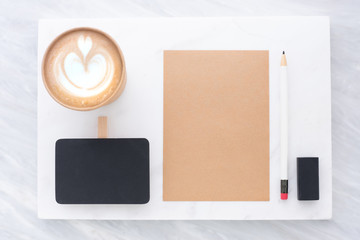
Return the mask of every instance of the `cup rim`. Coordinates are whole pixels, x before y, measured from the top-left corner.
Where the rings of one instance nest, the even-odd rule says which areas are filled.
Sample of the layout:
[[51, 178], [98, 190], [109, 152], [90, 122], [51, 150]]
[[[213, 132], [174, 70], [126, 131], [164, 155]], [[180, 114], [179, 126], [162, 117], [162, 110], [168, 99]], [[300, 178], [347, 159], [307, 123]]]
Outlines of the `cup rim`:
[[[115, 100], [113, 97], [120, 93], [118, 92], [123, 90], [123, 84], [125, 84], [126, 70], [125, 62], [122, 50], [121, 49], [115, 39], [108, 34], [98, 29], [90, 27], [75, 27], [77, 28], [72, 28], [63, 32], [56, 37], [52, 41], [47, 48], [42, 58], [41, 70], [42, 74], [42, 81], [46, 89], [49, 94], [56, 102], [65, 107], [69, 109], [80, 111], [85, 111], [94, 110], [110, 103]], [[50, 89], [47, 81], [45, 77], [45, 71], [44, 73], [45, 65], [45, 59], [49, 52], [57, 41], [64, 36], [70, 33], [78, 31], [83, 31], [81, 30], [91, 31], [99, 33], [103, 35], [109, 39], [116, 47], [120, 56], [120, 61], [122, 62], [121, 73], [118, 86], [108, 98], [104, 101], [96, 105], [89, 107], [76, 107], [65, 103], [60, 100]]]

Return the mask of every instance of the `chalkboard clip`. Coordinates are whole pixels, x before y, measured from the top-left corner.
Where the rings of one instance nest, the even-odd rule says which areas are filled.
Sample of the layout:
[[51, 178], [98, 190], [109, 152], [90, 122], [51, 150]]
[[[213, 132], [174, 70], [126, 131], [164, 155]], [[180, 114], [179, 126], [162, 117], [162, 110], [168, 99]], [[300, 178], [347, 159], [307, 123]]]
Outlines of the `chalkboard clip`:
[[107, 116], [99, 116], [98, 119], [98, 138], [107, 138], [108, 136], [107, 120]]

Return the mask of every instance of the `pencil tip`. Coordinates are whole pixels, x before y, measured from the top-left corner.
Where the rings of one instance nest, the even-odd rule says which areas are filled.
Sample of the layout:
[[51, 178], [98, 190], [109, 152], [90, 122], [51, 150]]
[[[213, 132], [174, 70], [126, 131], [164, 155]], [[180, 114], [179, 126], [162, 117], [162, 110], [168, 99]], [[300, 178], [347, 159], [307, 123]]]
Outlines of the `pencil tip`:
[[285, 54], [285, 51], [283, 51], [282, 54]]

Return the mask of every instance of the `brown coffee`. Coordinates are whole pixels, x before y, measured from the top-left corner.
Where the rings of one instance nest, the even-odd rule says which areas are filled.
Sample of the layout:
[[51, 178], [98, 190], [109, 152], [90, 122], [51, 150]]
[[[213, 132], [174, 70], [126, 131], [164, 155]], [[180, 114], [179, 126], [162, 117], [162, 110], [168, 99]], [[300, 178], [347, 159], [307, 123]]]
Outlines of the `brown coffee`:
[[54, 40], [49, 47], [44, 55], [42, 68], [43, 80], [46, 87], [51, 96], [58, 102], [64, 106], [76, 110], [92, 110], [109, 103], [115, 100], [121, 93], [125, 86], [125, 65], [122, 53], [116, 43], [106, 34], [98, 30], [87, 28], [79, 28], [65, 32]]

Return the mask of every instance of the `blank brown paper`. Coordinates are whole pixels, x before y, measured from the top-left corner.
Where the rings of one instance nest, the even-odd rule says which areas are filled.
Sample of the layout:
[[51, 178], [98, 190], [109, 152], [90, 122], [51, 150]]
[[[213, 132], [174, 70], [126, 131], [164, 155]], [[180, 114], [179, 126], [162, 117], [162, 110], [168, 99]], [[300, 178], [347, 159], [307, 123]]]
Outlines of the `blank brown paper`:
[[269, 55], [268, 51], [164, 51], [164, 141], [163, 164], [163, 201], [269, 201]]

